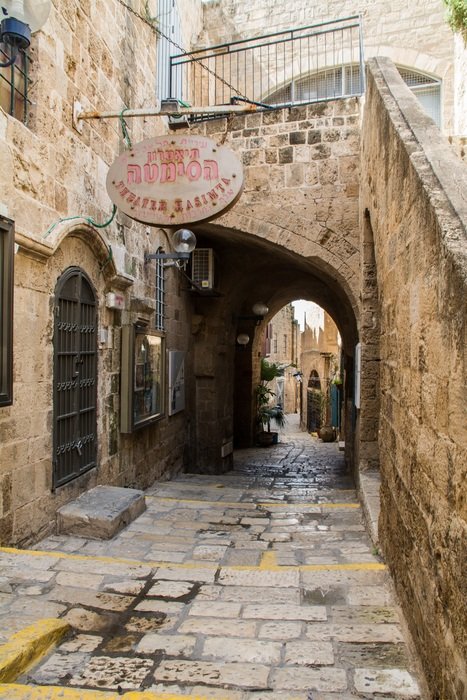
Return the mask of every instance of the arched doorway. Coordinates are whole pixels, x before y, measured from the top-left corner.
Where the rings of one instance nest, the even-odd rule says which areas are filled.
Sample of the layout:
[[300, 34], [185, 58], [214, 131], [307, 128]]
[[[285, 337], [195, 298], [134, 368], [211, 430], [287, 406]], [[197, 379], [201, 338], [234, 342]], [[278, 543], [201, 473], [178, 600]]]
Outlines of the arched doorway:
[[321, 382], [318, 374], [316, 370], [312, 370], [308, 381], [307, 394], [307, 416], [306, 427], [309, 432], [316, 432], [321, 426]]
[[53, 417], [53, 488], [57, 488], [96, 466], [97, 444], [96, 410], [97, 368], [97, 300], [92, 284], [84, 271], [76, 267], [71, 267], [62, 274], [56, 285], [54, 309], [55, 313], [53, 346], [54, 352]]

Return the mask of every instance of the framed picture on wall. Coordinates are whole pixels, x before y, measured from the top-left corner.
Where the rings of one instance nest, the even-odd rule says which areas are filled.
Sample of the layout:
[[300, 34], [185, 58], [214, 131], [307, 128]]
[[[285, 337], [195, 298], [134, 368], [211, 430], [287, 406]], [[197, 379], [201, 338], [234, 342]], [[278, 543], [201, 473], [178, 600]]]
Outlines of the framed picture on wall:
[[121, 432], [130, 433], [155, 421], [165, 414], [165, 342], [163, 337], [159, 332], [140, 325], [134, 324], [122, 327], [121, 395]]

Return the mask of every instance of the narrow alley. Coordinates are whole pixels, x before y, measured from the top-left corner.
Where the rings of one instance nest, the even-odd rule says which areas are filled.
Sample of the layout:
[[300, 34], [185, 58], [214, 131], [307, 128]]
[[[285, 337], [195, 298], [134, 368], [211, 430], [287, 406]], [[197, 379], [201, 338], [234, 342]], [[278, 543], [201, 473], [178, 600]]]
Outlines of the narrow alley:
[[184, 474], [174, 481], [157, 482], [145, 493], [147, 510], [111, 540], [103, 541], [62, 535], [48, 537], [30, 551], [1, 548], [0, 639], [7, 648], [9, 636], [30, 626], [31, 634], [57, 619], [67, 624], [64, 637], [50, 653], [12, 682], [0, 683], [0, 699], [67, 699], [190, 697], [223, 699], [348, 700], [367, 697], [387, 700], [424, 698], [386, 567], [366, 533], [356, 493], [337, 443], [325, 444], [298, 429], [298, 416], [289, 415], [278, 446], [237, 451], [234, 471], [219, 477]]

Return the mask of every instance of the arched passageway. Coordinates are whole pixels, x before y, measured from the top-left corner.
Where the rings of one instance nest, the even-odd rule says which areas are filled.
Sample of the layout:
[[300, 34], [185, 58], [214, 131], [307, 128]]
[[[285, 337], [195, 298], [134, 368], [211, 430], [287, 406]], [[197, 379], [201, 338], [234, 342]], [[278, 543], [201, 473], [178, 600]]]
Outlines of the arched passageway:
[[[197, 456], [197, 468], [201, 471], [221, 471], [229, 467], [227, 462], [219, 470], [219, 441], [223, 446], [231, 442], [236, 448], [252, 445], [254, 437], [254, 386], [259, 383], [260, 361], [265, 332], [269, 320], [285, 305], [298, 298], [314, 301], [327, 311], [335, 321], [342, 338], [346, 433], [346, 458], [353, 463], [353, 434], [354, 422], [353, 399], [354, 375], [354, 350], [359, 338], [356, 303], [348, 281], [326, 261], [315, 256], [303, 257], [282, 244], [274, 244], [249, 232], [234, 230], [211, 224], [197, 231], [199, 248], [213, 248], [216, 268], [215, 292], [211, 295], [194, 294], [194, 307], [196, 323], [194, 353], [196, 396], [202, 403], [202, 411], [197, 424], [198, 444], [204, 446]], [[254, 318], [252, 306], [261, 300], [270, 309], [263, 319]], [[235, 341], [240, 334], [246, 335], [250, 338], [246, 345], [240, 345]], [[219, 439], [215, 445], [215, 434]]]

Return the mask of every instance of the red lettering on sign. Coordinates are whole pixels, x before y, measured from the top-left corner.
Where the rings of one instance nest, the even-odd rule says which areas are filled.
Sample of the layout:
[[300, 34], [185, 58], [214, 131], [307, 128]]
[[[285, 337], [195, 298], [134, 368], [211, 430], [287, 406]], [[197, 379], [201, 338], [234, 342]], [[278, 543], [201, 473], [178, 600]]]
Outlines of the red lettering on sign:
[[198, 180], [201, 176], [202, 172], [201, 164], [197, 161], [193, 160], [187, 165], [186, 170], [186, 175], [190, 181], [194, 181]]
[[161, 166], [161, 173], [160, 180], [161, 184], [167, 182], [175, 182], [176, 178], [176, 168], [174, 162], [164, 163]]
[[218, 165], [217, 161], [213, 160], [204, 160], [203, 167], [204, 180], [217, 180], [219, 176], [218, 171]]
[[144, 166], [144, 181], [151, 183], [156, 182], [159, 176], [159, 167], [155, 164], [146, 163]]
[[127, 171], [127, 184], [135, 183], [137, 184], [141, 183], [141, 169], [139, 165], [135, 164], [128, 164]]
[[232, 205], [242, 190], [242, 170], [237, 157], [224, 146], [204, 137], [171, 135], [164, 137], [156, 137], [133, 145], [131, 150], [121, 154], [110, 168], [107, 178], [107, 188], [112, 200], [121, 210], [137, 220], [154, 225], [181, 225], [215, 217], [221, 210]]

